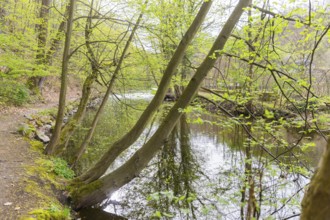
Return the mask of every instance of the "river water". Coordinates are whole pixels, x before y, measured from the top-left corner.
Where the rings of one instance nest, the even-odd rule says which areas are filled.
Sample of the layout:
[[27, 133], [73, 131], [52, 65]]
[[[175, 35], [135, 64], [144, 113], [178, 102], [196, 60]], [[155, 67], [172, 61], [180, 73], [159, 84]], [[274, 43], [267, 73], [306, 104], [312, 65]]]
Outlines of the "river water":
[[[220, 116], [212, 115], [199, 110], [193, 110], [185, 114], [172, 132], [165, 144], [162, 151], [149, 163], [140, 176], [109, 197], [98, 209], [117, 214], [132, 219], [246, 219], [250, 213], [260, 219], [299, 219], [300, 203], [304, 192], [304, 188], [309, 181], [312, 171], [316, 167], [326, 143], [322, 137], [314, 134], [302, 136], [299, 132], [274, 125], [273, 130], [269, 130], [257, 123], [252, 123], [251, 130], [257, 142], [248, 138], [244, 129], [233, 120]], [[122, 96], [112, 97], [107, 110], [99, 126], [91, 146], [98, 146], [98, 150], [92, 150], [83, 158], [80, 169], [85, 169], [93, 163], [109, 144], [126, 132], [134, 123], [146, 104], [150, 101], [152, 95], [144, 93], [135, 93]], [[119, 158], [113, 166], [109, 168], [109, 172], [119, 166], [152, 135], [169, 107], [166, 103], [153, 121], [136, 143]], [[306, 150], [302, 151], [300, 146], [308, 146], [308, 143], [315, 143]], [[79, 135], [84, 135], [83, 127], [75, 139], [80, 140]]]

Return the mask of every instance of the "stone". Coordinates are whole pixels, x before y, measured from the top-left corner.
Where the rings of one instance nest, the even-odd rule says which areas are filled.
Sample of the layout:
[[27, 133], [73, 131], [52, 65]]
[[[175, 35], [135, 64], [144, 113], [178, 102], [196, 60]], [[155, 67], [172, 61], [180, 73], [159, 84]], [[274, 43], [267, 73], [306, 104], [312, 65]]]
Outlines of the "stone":
[[42, 131], [48, 136], [50, 136], [52, 132], [52, 126], [49, 124], [47, 124], [40, 128], [41, 132]]
[[50, 139], [43, 131], [39, 130], [37, 130], [36, 133], [36, 139], [37, 139], [43, 142], [43, 143], [47, 143], [51, 140]]
[[50, 124], [52, 120], [50, 116], [42, 115], [44, 116], [39, 117], [39, 120], [44, 124]]
[[30, 114], [28, 115], [24, 115], [25, 118], [31, 121], [34, 120], [32, 116]]

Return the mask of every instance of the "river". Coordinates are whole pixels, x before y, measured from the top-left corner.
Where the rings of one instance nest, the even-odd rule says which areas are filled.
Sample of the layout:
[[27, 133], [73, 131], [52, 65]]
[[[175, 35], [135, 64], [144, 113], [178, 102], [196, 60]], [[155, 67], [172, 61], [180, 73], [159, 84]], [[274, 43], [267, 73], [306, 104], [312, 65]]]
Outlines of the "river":
[[[300, 205], [304, 190], [326, 144], [323, 138], [315, 134], [301, 136], [295, 129], [289, 129], [273, 124], [271, 130], [265, 121], [257, 123], [253, 122], [250, 128], [257, 141], [252, 141], [246, 134], [245, 130], [234, 120], [204, 112], [198, 107], [182, 117], [164, 145], [163, 149], [149, 164], [140, 176], [119, 190], [96, 209], [117, 214], [130, 219], [220, 219], [246, 219], [247, 215], [255, 216], [260, 219], [299, 219]], [[89, 152], [82, 160], [80, 169], [84, 170], [93, 163], [106, 148], [111, 143], [127, 131], [140, 115], [144, 107], [152, 99], [152, 94], [142, 93], [135, 93], [112, 97], [107, 110], [97, 129], [97, 135], [92, 142]], [[149, 138], [156, 129], [162, 117], [170, 106], [166, 103], [138, 141], [118, 159], [114, 165], [109, 168], [109, 172], [119, 166], [137, 149]], [[82, 127], [76, 136], [76, 140], [85, 133]], [[93, 218], [82, 216], [82, 219], [96, 219], [97, 214], [93, 213]], [[92, 118], [92, 113], [84, 125]]]

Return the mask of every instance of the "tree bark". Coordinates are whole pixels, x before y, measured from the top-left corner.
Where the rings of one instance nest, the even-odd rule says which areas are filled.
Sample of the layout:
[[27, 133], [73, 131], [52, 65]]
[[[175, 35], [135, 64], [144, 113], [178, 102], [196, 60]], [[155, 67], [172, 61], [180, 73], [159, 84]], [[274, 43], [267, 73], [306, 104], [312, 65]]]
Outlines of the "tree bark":
[[89, 184], [84, 184], [80, 187], [75, 189], [72, 193], [73, 198], [74, 208], [78, 209], [99, 203], [105, 199], [114, 192], [126, 184], [139, 175], [162, 146], [166, 140], [169, 134], [172, 130], [180, 117], [184, 113], [179, 109], [185, 109], [192, 100], [206, 75], [211, 69], [216, 61], [213, 57], [218, 57], [220, 52], [223, 48], [232, 31], [243, 12], [243, 8], [247, 7], [251, 1], [248, 0], [240, 0], [215, 41], [207, 56], [199, 67], [180, 98], [171, 109], [166, 117], [152, 137], [123, 165], [109, 174]]
[[[118, 75], [121, 69], [122, 64], [124, 60], [130, 46], [132, 40], [133, 40], [135, 33], [138, 28], [143, 16], [143, 12], [141, 12], [133, 29], [127, 41], [123, 51], [111, 79], [106, 92], [103, 98], [100, 106], [93, 120], [91, 127], [88, 132], [79, 148], [78, 152], [75, 156], [75, 163], [79, 160], [82, 155], [85, 151], [94, 133], [96, 126], [101, 115], [107, 102], [112, 91], [113, 86]], [[145, 4], [146, 6], [148, 1], [146, 1]]]
[[91, 4], [90, 9], [89, 15], [86, 21], [85, 30], [85, 43], [87, 51], [89, 61], [90, 61], [91, 70], [91, 74], [87, 76], [84, 82], [82, 90], [82, 95], [78, 106], [77, 111], [71, 119], [65, 125], [61, 131], [60, 138], [60, 142], [58, 148], [58, 152], [65, 150], [72, 135], [74, 131], [77, 126], [81, 121], [84, 116], [91, 93], [93, 83], [95, 82], [98, 76], [99, 72], [99, 66], [96, 58], [91, 46], [90, 42], [90, 38], [92, 31], [92, 18], [91, 20], [93, 9], [93, 5], [94, 1], [92, 0]]
[[326, 149], [322, 158], [318, 169], [315, 173], [306, 192], [302, 201], [302, 209], [301, 220], [320, 220], [329, 219], [330, 213], [330, 170], [329, 172], [330, 164], [330, 140], [328, 139], [327, 149]]
[[[58, 50], [63, 33], [65, 30], [67, 23], [67, 19], [65, 18], [64, 17], [58, 28], [55, 38], [51, 39], [50, 46], [50, 47], [45, 56], [45, 64], [50, 65], [52, 65], [52, 59], [56, 51]], [[64, 15], [65, 17], [68, 16], [69, 10], [70, 10], [70, 6], [69, 3], [66, 7], [66, 9]]]
[[95, 165], [94, 167], [89, 170], [84, 174], [76, 179], [78, 181], [84, 181], [85, 183], [89, 183], [96, 180], [102, 176], [117, 157], [119, 155], [136, 141], [143, 131], [150, 120], [158, 109], [162, 103], [167, 92], [171, 81], [171, 78], [174, 74], [183, 57], [188, 46], [196, 34], [202, 23], [211, 6], [212, 2], [211, 0], [210, 1], [204, 2], [194, 20], [182, 39], [168, 64], [160, 83], [157, 91], [154, 97], [142, 114], [139, 119], [130, 131], [112, 145], [109, 149]]
[[[42, 0], [41, 6], [40, 8], [39, 19], [41, 19], [41, 23], [36, 25], [36, 27], [38, 34], [37, 41], [38, 39], [38, 48], [36, 58], [36, 63], [41, 66], [45, 64], [45, 53], [47, 41], [48, 31], [48, 25], [50, 6], [51, 0]], [[43, 77], [39, 76], [34, 76], [29, 79], [30, 83], [30, 88], [38, 94], [41, 94], [42, 90], [41, 90], [43, 79]]]
[[63, 55], [62, 66], [61, 83], [61, 87], [59, 101], [58, 113], [57, 114], [55, 127], [50, 142], [47, 146], [44, 153], [52, 155], [55, 152], [57, 144], [59, 140], [61, 130], [65, 111], [66, 98], [67, 84], [67, 74], [68, 70], [69, 54], [71, 38], [72, 31], [73, 19], [75, 0], [70, 0], [69, 11], [68, 19], [67, 24], [67, 29], [64, 50]]
[[[60, 24], [57, 31], [56, 36], [52, 39], [50, 41], [50, 47], [46, 53], [45, 48], [44, 46], [43, 48], [42, 59], [41, 61], [39, 57], [38, 59], [39, 52], [38, 53], [36, 58], [38, 64], [38, 60], [39, 60], [39, 64], [47, 65], [51, 66], [52, 64], [52, 59], [55, 53], [58, 49], [61, 41], [63, 32], [65, 31], [66, 23], [67, 19], [65, 17]], [[32, 89], [37, 89], [38, 93], [42, 93], [42, 89], [44, 81], [45, 81], [45, 77], [36, 76], [31, 78], [29, 81], [32, 83]], [[68, 16], [69, 7], [69, 3], [65, 11], [64, 16]], [[48, 17], [49, 15], [49, 9], [48, 10], [47, 15]], [[44, 45], [46, 45], [46, 41], [45, 40]], [[50, 5], [50, 3], [49, 2], [48, 9]], [[42, 17], [41, 13], [39, 17]], [[50, 2], [52, 0], [47, 0]]]

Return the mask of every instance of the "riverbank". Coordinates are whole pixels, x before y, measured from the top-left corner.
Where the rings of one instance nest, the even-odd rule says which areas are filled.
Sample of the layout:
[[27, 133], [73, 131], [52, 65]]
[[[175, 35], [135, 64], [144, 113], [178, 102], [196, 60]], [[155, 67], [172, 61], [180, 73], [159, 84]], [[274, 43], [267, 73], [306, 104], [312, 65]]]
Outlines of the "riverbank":
[[19, 125], [25, 121], [25, 117], [55, 106], [54, 102], [45, 104], [35, 105], [20, 108], [12, 107], [1, 110], [0, 121], [0, 161], [1, 165], [0, 172], [0, 192], [0, 207], [1, 219], [7, 220], [22, 219], [32, 219], [37, 216], [33, 211], [44, 209], [50, 209], [53, 204], [54, 208], [56, 204], [59, 207], [55, 193], [51, 189], [50, 185], [35, 171], [40, 167], [41, 153], [36, 150], [31, 148], [31, 142], [22, 136], [18, 131]]
[[[59, 183], [65, 180], [54, 173], [54, 168], [60, 165], [59, 162], [42, 154], [43, 146], [41, 142], [31, 140], [21, 135], [22, 126], [27, 120], [35, 115], [52, 109], [56, 112], [58, 96], [58, 92], [53, 90], [46, 95], [43, 102], [27, 104], [23, 107], [5, 106], [0, 106], [0, 193], [0, 216], [2, 220], [33, 219], [50, 219], [49, 216], [58, 216], [65, 220], [70, 214], [70, 210], [64, 207], [58, 200], [59, 187]], [[70, 89], [67, 98], [70, 101], [75, 101], [79, 96], [79, 87], [75, 86]]]

